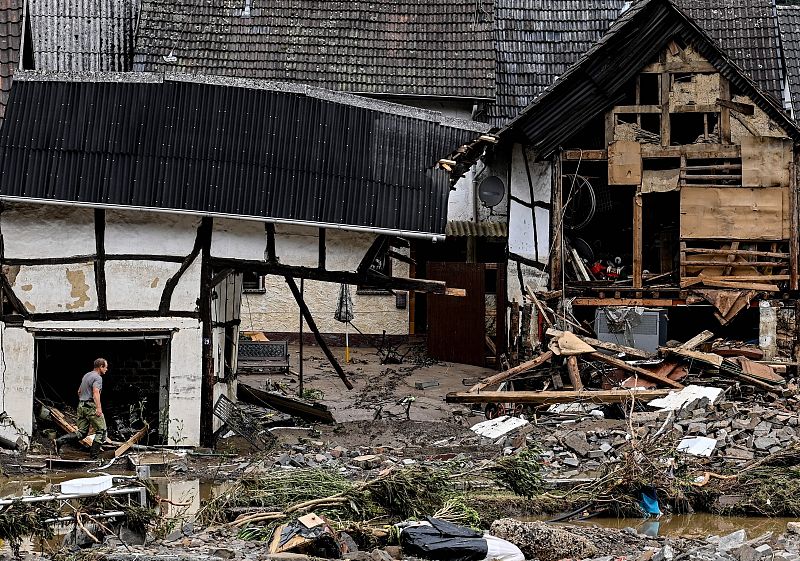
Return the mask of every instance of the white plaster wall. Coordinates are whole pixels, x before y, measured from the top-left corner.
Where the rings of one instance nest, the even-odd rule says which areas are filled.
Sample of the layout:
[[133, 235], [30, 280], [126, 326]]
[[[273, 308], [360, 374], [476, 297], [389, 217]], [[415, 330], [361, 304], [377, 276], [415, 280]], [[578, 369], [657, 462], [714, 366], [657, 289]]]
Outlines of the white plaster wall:
[[46, 258], [89, 255], [93, 255], [96, 251], [93, 210], [56, 205], [31, 205], [15, 203], [7, 203], [6, 209], [0, 214], [0, 227], [2, 231], [4, 247], [4, 257], [9, 258]]
[[[550, 228], [550, 214], [548, 210], [538, 207], [530, 208], [512, 199], [509, 205], [509, 251], [532, 260], [545, 264], [549, 262]], [[536, 162], [533, 153], [527, 153], [527, 168], [522, 145], [516, 144], [512, 150], [511, 193], [515, 198], [528, 203], [540, 202], [549, 203], [551, 196], [551, 181], [552, 167], [550, 162]], [[527, 176], [530, 171], [530, 182]]]
[[448, 210], [447, 217], [448, 221], [455, 220], [475, 221], [475, 193], [474, 182], [475, 174], [472, 167], [455, 185], [455, 190], [450, 190], [448, 201]]
[[[326, 235], [326, 269], [333, 271], [356, 271], [364, 255], [375, 240], [377, 235], [369, 233], [340, 230], [327, 230]], [[393, 276], [403, 276], [402, 274], [393, 270]]]
[[265, 260], [266, 242], [265, 223], [258, 221], [214, 218], [211, 250], [211, 256], [261, 261]]
[[[309, 267], [315, 268], [319, 266], [319, 232], [318, 228], [295, 225], [275, 224], [275, 250], [276, 256], [280, 263], [285, 265]], [[335, 230], [326, 230], [326, 236], [332, 235]], [[326, 264], [326, 268], [331, 269], [329, 260]]]
[[171, 299], [170, 310], [175, 311], [196, 311], [198, 308], [198, 299], [200, 295], [202, 259], [199, 254], [189, 267], [185, 270], [176, 286]]
[[[105, 261], [107, 304], [109, 310], [158, 310], [166, 281], [179, 271], [180, 263], [148, 261], [141, 260]], [[197, 298], [199, 291], [199, 285], [194, 297]]]
[[107, 254], [139, 254], [184, 256], [190, 254], [193, 248], [198, 227], [201, 221], [200, 217], [181, 214], [173, 214], [142, 211], [110, 211], [106, 211], [105, 250]]
[[2, 385], [2, 397], [1, 410], [6, 412], [19, 429], [9, 426], [0, 426], [0, 435], [15, 441], [18, 436], [30, 436], [33, 429], [33, 399], [35, 383], [34, 378], [34, 339], [32, 334], [21, 328], [7, 328], [4, 323], [0, 323], [0, 335], [2, 339], [2, 363], [0, 367]]
[[97, 297], [93, 262], [61, 265], [41, 265], [14, 267], [9, 267], [7, 276], [14, 292], [29, 312], [36, 313], [97, 311]]

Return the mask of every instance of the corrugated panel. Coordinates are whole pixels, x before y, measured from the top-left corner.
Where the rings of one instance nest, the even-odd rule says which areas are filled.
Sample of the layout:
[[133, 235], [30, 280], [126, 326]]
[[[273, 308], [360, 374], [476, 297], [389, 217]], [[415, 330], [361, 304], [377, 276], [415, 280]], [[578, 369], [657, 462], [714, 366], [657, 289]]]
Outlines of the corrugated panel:
[[800, 6], [778, 6], [778, 14], [782, 44], [786, 65], [792, 103], [796, 120], [800, 112]]
[[60, 72], [67, 71], [129, 71], [132, 67], [133, 48], [138, 8], [138, 0], [28, 0], [35, 69]]
[[[496, 0], [495, 31], [497, 54], [496, 101], [487, 108], [487, 121], [499, 127], [516, 115], [546, 89], [601, 38], [620, 15], [624, 6], [631, 3], [624, 0]], [[782, 89], [777, 22], [771, 7], [771, 0], [675, 0], [675, 4], [686, 11], [707, 34], [717, 41], [727, 55], [746, 71], [762, 90], [780, 100]]]
[[669, 0], [641, 0], [619, 18], [598, 42], [516, 118], [500, 131], [500, 136], [509, 136], [533, 145], [541, 155], [549, 153], [593, 117], [622, 99], [622, 88], [639, 70], [643, 63], [652, 59], [671, 38], [678, 37], [691, 44], [731, 82], [735, 90], [745, 93], [776, 122], [781, 124], [792, 138], [800, 141], [800, 130], [785, 114], [775, 99], [764, 94], [746, 74], [687, 16], [675, 8]]
[[129, 74], [127, 79], [149, 81], [68, 82], [51, 77], [17, 80], [12, 90], [5, 124], [0, 133], [0, 195], [86, 203], [146, 207], [435, 233], [444, 232], [449, 188], [447, 173], [433, 169], [439, 158], [475, 135], [475, 123], [465, 129], [450, 126], [437, 114], [336, 94], [329, 98], [314, 89], [307, 96], [288, 85], [289, 91], [227, 86], [176, 80], [153, 81], [153, 75]]
[[485, 237], [506, 238], [508, 234], [507, 222], [492, 222], [452, 221], [448, 221], [446, 227], [445, 234], [449, 237]]
[[278, 0], [267, 3], [262, 0], [143, 0], [136, 44], [135, 70], [156, 72], [175, 71], [289, 81], [349, 92], [384, 94], [400, 94], [494, 98], [495, 57], [492, 33], [493, 23], [493, 0], [451, 0], [432, 2], [425, 0], [357, 0], [348, 2], [321, 0]]
[[23, 30], [22, 18], [23, 14], [23, 0], [0, 0], [0, 123], [2, 123], [8, 97], [11, 88], [13, 75], [19, 63], [21, 37]]

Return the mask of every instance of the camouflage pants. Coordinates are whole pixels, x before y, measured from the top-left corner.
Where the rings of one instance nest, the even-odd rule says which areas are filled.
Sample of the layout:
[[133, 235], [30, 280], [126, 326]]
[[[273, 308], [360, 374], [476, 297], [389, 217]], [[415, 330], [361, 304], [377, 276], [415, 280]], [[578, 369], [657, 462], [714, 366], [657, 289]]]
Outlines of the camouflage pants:
[[77, 412], [77, 431], [75, 434], [78, 440], [85, 438], [89, 433], [90, 426], [95, 429], [95, 442], [102, 444], [106, 439], [106, 425], [104, 417], [96, 415], [96, 405], [92, 402], [81, 402], [78, 407]]

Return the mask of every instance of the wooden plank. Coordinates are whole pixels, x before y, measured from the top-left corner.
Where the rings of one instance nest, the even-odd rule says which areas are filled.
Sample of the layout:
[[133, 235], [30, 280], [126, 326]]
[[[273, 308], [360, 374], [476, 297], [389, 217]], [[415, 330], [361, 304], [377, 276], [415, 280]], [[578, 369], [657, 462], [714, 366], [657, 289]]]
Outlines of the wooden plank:
[[[772, 257], [785, 259], [789, 259], [789, 254], [782, 252], [747, 250], [742, 250], [738, 249], [739, 242], [738, 241], [731, 243], [731, 248], [727, 249], [723, 248], [719, 249], [705, 248], [687, 248], [685, 253], [694, 254], [716, 254], [723, 255], [746, 256], [753, 256]], [[736, 247], [732, 245], [736, 243]]]
[[727, 109], [736, 111], [738, 113], [751, 116], [754, 115], [754, 105], [750, 104], [741, 103], [735, 102], [729, 100], [721, 99], [717, 99], [715, 104], [719, 105], [721, 109]]
[[658, 62], [649, 64], [642, 69], [640, 73], [661, 73], [665, 72], [676, 73], [716, 73], [720, 72], [710, 63], [705, 61], [691, 61], [687, 62], [681, 61], [671, 61], [669, 62]]
[[632, 286], [640, 289], [643, 285], [642, 281], [643, 263], [643, 200], [641, 194], [637, 193], [633, 199], [633, 257]]
[[[51, 416], [58, 426], [68, 434], [76, 433], [78, 427], [69, 422], [63, 413], [59, 410], [51, 406], [47, 406], [50, 412]], [[91, 447], [93, 439], [88, 436], [79, 441], [83, 446]]]
[[[652, 354], [640, 349], [624, 346], [609, 342], [601, 341], [594, 338], [580, 335], [576, 335], [579, 339], [593, 347], [617, 353], [622, 353], [637, 358], [648, 359], [653, 357]], [[554, 337], [560, 337], [564, 332], [560, 330], [551, 328], [546, 331], [546, 335]]]
[[642, 158], [678, 158], [682, 156], [687, 156], [694, 159], [732, 159], [739, 158], [741, 154], [740, 145], [710, 144], [697, 144], [677, 146], [660, 146], [646, 144], [642, 146]]
[[790, 180], [790, 168], [792, 161], [792, 154], [793, 140], [786, 138], [745, 136], [741, 140], [743, 185], [749, 187], [788, 187]]
[[564, 161], [590, 161], [607, 160], [608, 156], [607, 150], [565, 150], [562, 157]]
[[608, 152], [608, 185], [640, 185], [642, 180], [642, 171], [641, 144], [635, 141], [619, 140], [609, 145]]
[[577, 297], [572, 302], [574, 306], [650, 306], [654, 307], [663, 306], [672, 306], [685, 304], [685, 300], [677, 299], [649, 298], [607, 298]]
[[566, 360], [566, 366], [569, 378], [573, 388], [576, 391], [580, 391], [584, 389], [581, 379], [576, 356], [569, 356]]
[[684, 387], [683, 385], [666, 377], [636, 366], [631, 365], [624, 361], [608, 355], [598, 352], [587, 354], [594, 359], [630, 372], [636, 373], [640, 376], [649, 380], [659, 382], [670, 387], [679, 389]]
[[114, 453], [114, 457], [118, 457], [126, 452], [137, 442], [146, 435], [149, 429], [149, 425], [145, 421], [145, 426], [133, 435], [124, 443], [116, 449]]
[[704, 330], [679, 346], [678, 348], [685, 351], [692, 350], [714, 337], [714, 333], [708, 330]]
[[735, 188], [685, 187], [681, 190], [680, 211], [680, 234], [682, 239], [724, 239], [773, 240], [786, 239], [790, 233], [784, 227], [783, 189], [774, 187], [756, 188], [739, 187]]
[[720, 106], [720, 139], [723, 144], [730, 144], [731, 138], [730, 108], [723, 103], [729, 101], [731, 97], [730, 84], [728, 80], [724, 76], [720, 75], [720, 97], [717, 101]]
[[661, 114], [661, 105], [621, 105], [619, 106], [614, 106], [611, 110], [613, 114]]
[[674, 348], [660, 347], [661, 350], [668, 354], [676, 355], [686, 359], [699, 361], [718, 368], [722, 365], [724, 358], [714, 353], [707, 353], [691, 350], [685, 350], [678, 347]]
[[670, 108], [670, 113], [712, 113], [716, 114], [719, 110], [716, 105], [700, 104], [691, 105], [677, 104]]
[[789, 246], [790, 260], [790, 265], [789, 269], [790, 275], [790, 289], [795, 291], [800, 289], [800, 275], [798, 269], [800, 266], [800, 228], [798, 224], [800, 205], [798, 201], [798, 181], [797, 166], [794, 160], [790, 165], [790, 182], [789, 186], [790, 242]]
[[588, 390], [580, 391], [495, 391], [475, 393], [465, 392], [451, 392], [446, 395], [446, 402], [451, 403], [512, 403], [549, 404], [580, 402], [600, 403], [605, 404], [624, 403], [632, 399], [643, 401], [648, 401], [668, 395], [671, 390], [663, 389], [655, 390], [604, 390], [592, 391]]
[[670, 110], [669, 95], [671, 88], [671, 77], [665, 66], [659, 77], [660, 89], [660, 104], [662, 109], [660, 123], [661, 147], [667, 147], [671, 144], [670, 139]]
[[777, 266], [786, 265], [786, 263], [775, 261], [733, 261], [723, 260], [703, 259], [693, 260], [688, 258], [680, 264], [689, 267], [704, 267], [708, 266], [725, 267], [731, 266], [734, 267], [747, 267], [770, 266]]
[[687, 277], [681, 281], [692, 281], [692, 284], [698, 284], [694, 281], [710, 280], [731, 281], [754, 282], [764, 281], [765, 282], [786, 281], [790, 280], [790, 275], [730, 275], [726, 276], [706, 275], [702, 273], [696, 277]]
[[[724, 280], [712, 280], [705, 277], [698, 277], [699, 282], [695, 284], [701, 284], [705, 286], [717, 288], [728, 288], [740, 290], [753, 290], [769, 292], [780, 292], [781, 290], [777, 285], [761, 283], [743, 282], [736, 282]], [[685, 287], [683, 283], [681, 287]]]
[[551, 191], [550, 229], [552, 237], [550, 256], [549, 262], [550, 268], [550, 289], [555, 290], [562, 288], [561, 280], [563, 268], [563, 224], [562, 220], [563, 206], [563, 195], [562, 166], [560, 154], [557, 152], [553, 159]]
[[471, 387], [467, 392], [474, 392], [479, 391], [490, 385], [498, 384], [502, 382], [513, 378], [518, 375], [529, 371], [552, 359], [554, 353], [548, 350], [534, 359], [523, 363], [508, 370], [495, 374], [484, 379]]

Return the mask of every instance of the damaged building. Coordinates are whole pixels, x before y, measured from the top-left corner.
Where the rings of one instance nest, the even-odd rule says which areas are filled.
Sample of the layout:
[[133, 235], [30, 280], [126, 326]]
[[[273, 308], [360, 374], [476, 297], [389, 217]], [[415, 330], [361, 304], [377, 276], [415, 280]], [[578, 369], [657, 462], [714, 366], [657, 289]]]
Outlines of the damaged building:
[[15, 423], [7, 430], [30, 436], [42, 403], [73, 404], [77, 384], [96, 356], [105, 356], [112, 366], [104, 391], [111, 432], [123, 437], [132, 415], [146, 419], [152, 428], [151, 442], [190, 446], [209, 441], [215, 426], [211, 410], [222, 393], [235, 399], [237, 349], [242, 310], [242, 276], [247, 270], [278, 277], [286, 284], [321, 346], [325, 346], [295, 279], [445, 293], [445, 283], [383, 274], [371, 267], [377, 257], [401, 260], [408, 254], [408, 237], [444, 234], [449, 187], [446, 176], [433, 168], [439, 152], [465, 142], [481, 128], [434, 113], [303, 86], [236, 79], [104, 73], [51, 74], [17, 71], [0, 133], [0, 210], [2, 313], [3, 409]]
[[[666, 340], [690, 338], [698, 329], [709, 328], [747, 340], [758, 339], [767, 357], [796, 358], [795, 299], [798, 287], [798, 215], [796, 167], [800, 130], [784, 109], [780, 75], [767, 73], [756, 82], [689, 16], [670, 0], [636, 2], [611, 26], [610, 30], [516, 117], [492, 135], [476, 139], [440, 162], [455, 178], [478, 162], [479, 180], [495, 177], [509, 188], [509, 299], [522, 304], [559, 307], [558, 316], [573, 322], [572, 329], [613, 330], [612, 322], [629, 326], [623, 344], [664, 344]], [[536, 335], [544, 326], [527, 331], [512, 317], [510, 342]]]

